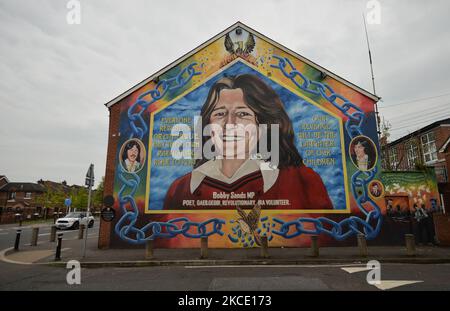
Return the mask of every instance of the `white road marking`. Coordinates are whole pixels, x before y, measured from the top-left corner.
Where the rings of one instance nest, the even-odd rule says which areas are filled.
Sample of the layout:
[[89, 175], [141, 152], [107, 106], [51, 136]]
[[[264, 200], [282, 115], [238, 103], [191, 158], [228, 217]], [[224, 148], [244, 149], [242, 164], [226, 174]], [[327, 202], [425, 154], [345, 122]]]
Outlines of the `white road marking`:
[[361, 266], [361, 264], [357, 263], [359, 264], [345, 264], [316, 265], [299, 265], [295, 264], [291, 265], [269, 265], [271, 264], [265, 265], [224, 265], [204, 266], [184, 266], [184, 268], [191, 269], [212, 268], [314, 268], [335, 267], [340, 267], [357, 266]]
[[[418, 281], [412, 280], [380, 280], [379, 284], [376, 283], [370, 284], [376, 287], [381, 290], [386, 290], [406, 285], [424, 282], [425, 281], [417, 280]], [[341, 269], [349, 273], [354, 273], [372, 270], [372, 268], [362, 267], [359, 268], [355, 267], [342, 267]]]
[[419, 281], [409, 280], [403, 280], [405, 281], [399, 280], [400, 281], [394, 280], [388, 280], [386, 281], [380, 281], [380, 284], [371, 284], [373, 285], [377, 287], [377, 288], [381, 290], [385, 290], [394, 288], [406, 285], [424, 282], [425, 281], [417, 280]]
[[347, 267], [342, 267], [341, 269], [349, 273], [354, 273], [359, 272], [372, 270], [371, 268], [363, 267], [358, 267], [352, 268], [354, 267], [345, 268]]

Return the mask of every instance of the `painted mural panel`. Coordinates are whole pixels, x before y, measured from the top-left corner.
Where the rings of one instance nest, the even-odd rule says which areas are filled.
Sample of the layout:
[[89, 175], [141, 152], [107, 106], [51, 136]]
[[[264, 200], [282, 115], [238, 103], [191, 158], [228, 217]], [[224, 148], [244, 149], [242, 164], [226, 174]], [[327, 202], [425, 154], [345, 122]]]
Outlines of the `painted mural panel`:
[[148, 239], [156, 239], [161, 247], [195, 247], [198, 243], [197, 238], [207, 236], [211, 247], [249, 247], [259, 245], [265, 235], [273, 246], [301, 246], [308, 243], [308, 234], [318, 234], [323, 244], [335, 244], [359, 233], [364, 233], [369, 240], [375, 238], [380, 230], [384, 202], [383, 187], [379, 177], [378, 145], [373, 100], [343, 82], [329, 76], [304, 60], [240, 24], [227, 33], [192, 52], [182, 61], [121, 101], [120, 137], [116, 155], [115, 198], [119, 217], [115, 223], [113, 243], [143, 244]]
[[384, 187], [386, 206], [386, 215], [394, 217], [401, 216], [415, 211], [414, 207], [422, 207], [428, 211], [437, 212], [440, 210], [440, 199], [437, 184], [436, 177], [433, 171], [420, 171], [416, 172], [383, 172], [382, 179]]

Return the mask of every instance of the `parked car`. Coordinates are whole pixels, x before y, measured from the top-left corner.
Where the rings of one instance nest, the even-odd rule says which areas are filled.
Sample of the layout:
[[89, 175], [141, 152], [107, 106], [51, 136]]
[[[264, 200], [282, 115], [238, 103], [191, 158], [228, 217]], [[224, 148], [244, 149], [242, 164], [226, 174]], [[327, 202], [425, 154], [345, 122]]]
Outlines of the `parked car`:
[[94, 218], [90, 212], [88, 216], [86, 216], [86, 212], [70, 212], [65, 216], [56, 220], [55, 225], [57, 229], [78, 229], [80, 225], [81, 224], [88, 225], [89, 228], [92, 228], [94, 224]]

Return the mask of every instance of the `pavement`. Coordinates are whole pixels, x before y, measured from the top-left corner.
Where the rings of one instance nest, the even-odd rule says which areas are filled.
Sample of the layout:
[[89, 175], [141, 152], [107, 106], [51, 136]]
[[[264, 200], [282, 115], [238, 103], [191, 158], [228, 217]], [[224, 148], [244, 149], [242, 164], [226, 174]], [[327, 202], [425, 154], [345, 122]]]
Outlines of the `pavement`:
[[27, 265], [33, 264], [38, 265], [65, 266], [68, 261], [73, 259], [80, 261], [82, 267], [90, 268], [107, 267], [174, 266], [209, 266], [258, 265], [288, 265], [356, 263], [366, 262], [375, 259], [382, 263], [437, 264], [450, 263], [450, 247], [426, 246], [416, 246], [416, 256], [410, 256], [406, 255], [406, 248], [401, 246], [372, 246], [368, 245], [368, 257], [360, 256], [358, 247], [332, 247], [320, 248], [319, 257], [311, 257], [309, 248], [268, 248], [269, 258], [262, 258], [260, 248], [240, 249], [208, 249], [208, 258], [200, 259], [200, 249], [154, 249], [152, 259], [145, 259], [145, 249], [113, 249], [101, 250], [97, 248], [98, 230], [98, 220], [94, 227], [88, 231], [88, 240], [85, 255], [83, 257], [84, 240], [78, 239], [78, 230], [58, 231], [63, 233], [61, 261], [55, 261], [56, 242], [49, 242], [50, 232], [50, 224], [41, 224], [38, 246], [30, 246], [32, 226], [22, 227], [23, 237], [18, 251], [14, 251], [13, 246], [16, 226], [11, 226], [5, 229], [2, 225], [3, 232], [11, 230], [11, 234], [1, 236], [3, 241], [0, 246], [5, 246], [5, 238], [9, 239], [9, 247], [3, 247], [0, 251], [0, 260], [9, 263]]

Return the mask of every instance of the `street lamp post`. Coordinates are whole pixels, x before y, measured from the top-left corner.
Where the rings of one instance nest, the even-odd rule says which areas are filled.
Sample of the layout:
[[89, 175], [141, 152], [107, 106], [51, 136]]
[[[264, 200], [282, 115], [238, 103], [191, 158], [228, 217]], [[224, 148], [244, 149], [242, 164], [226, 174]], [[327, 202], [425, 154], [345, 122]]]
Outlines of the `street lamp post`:
[[86, 217], [88, 219], [86, 227], [86, 232], [83, 250], [83, 258], [84, 258], [86, 254], [87, 242], [88, 235], [89, 221], [90, 206], [91, 200], [92, 187], [94, 184], [94, 166], [95, 165], [91, 164], [86, 175], [86, 179], [85, 184], [88, 188], [89, 189], [88, 200]]

